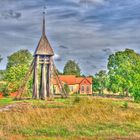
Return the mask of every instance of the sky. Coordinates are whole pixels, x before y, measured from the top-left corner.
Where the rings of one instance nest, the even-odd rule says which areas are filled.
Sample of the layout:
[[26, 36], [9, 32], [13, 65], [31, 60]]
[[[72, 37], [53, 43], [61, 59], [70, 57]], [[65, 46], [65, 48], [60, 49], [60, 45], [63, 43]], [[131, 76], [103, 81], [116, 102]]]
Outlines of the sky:
[[55, 53], [55, 63], [58, 69], [62, 71], [65, 64], [68, 60], [74, 60], [78, 63], [81, 68], [83, 74], [90, 75], [97, 73], [100, 70], [107, 70], [107, 62], [109, 55], [121, 50], [125, 50], [127, 48], [133, 49], [140, 54], [140, 11], [139, 13], [140, 5], [140, 0], [0, 0], [0, 53], [4, 59], [0, 64], [0, 69], [5, 69], [7, 61], [7, 56], [21, 49], [28, 49], [33, 54], [41, 36], [42, 27], [42, 15], [43, 7], [46, 6], [46, 33], [50, 43]]

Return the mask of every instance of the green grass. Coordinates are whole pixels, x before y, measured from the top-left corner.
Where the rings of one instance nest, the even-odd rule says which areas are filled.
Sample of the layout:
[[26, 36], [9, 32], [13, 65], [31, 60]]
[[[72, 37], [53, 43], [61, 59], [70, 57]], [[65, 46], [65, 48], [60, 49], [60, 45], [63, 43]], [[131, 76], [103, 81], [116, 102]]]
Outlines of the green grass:
[[0, 101], [0, 107], [2, 107], [15, 102], [13, 100], [12, 98], [1, 98]]
[[55, 101], [60, 102], [66, 102], [68, 100], [63, 98], [57, 98], [59, 99], [55, 99]]
[[0, 99], [0, 108], [2, 108], [10, 104], [19, 103], [26, 103], [30, 104], [33, 108], [43, 108], [41, 109], [50, 108], [63, 108], [67, 107], [67, 104], [70, 105], [69, 102], [71, 100], [66, 99], [58, 98], [60, 99], [55, 99], [51, 101], [37, 100], [14, 100], [13, 98], [9, 97], [5, 98]]
[[[6, 112], [0, 112], [0, 138], [7, 138], [7, 140], [12, 137], [16, 139], [31, 140], [39, 139], [43, 140], [64, 139], [78, 140], [82, 138], [88, 139], [92, 138], [93, 139], [105, 139], [111, 138], [117, 139], [118, 137], [122, 138], [126, 138], [126, 139], [134, 137], [136, 139], [140, 138], [140, 104], [129, 101], [106, 99], [102, 98], [88, 97], [72, 97], [68, 99], [56, 99], [53, 101], [46, 101], [34, 100], [20, 101], [28, 104], [22, 108], [22, 107]], [[6, 104], [16, 102], [9, 98], [7, 99], [1, 99], [7, 103]]]

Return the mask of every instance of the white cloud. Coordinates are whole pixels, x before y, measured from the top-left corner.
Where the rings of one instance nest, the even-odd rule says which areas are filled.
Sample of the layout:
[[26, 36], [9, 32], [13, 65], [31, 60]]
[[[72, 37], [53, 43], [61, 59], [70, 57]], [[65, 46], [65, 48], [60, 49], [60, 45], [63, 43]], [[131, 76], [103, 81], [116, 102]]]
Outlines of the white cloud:
[[103, 4], [107, 1], [103, 0], [80, 0], [80, 3], [87, 4]]
[[61, 56], [59, 54], [55, 54], [54, 56], [54, 60], [57, 61], [61, 61]]

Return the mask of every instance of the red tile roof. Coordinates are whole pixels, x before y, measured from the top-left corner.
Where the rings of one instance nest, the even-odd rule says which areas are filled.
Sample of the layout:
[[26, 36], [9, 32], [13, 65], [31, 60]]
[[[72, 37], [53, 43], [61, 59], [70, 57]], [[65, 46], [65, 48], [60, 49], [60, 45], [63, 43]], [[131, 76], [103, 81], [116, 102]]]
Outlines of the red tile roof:
[[[92, 78], [90, 77], [77, 77], [74, 75], [59, 75], [60, 80], [63, 82], [69, 84], [67, 85], [72, 85], [79, 84], [85, 79], [90, 83], [92, 84]], [[58, 82], [54, 81], [54, 85], [55, 84]]]

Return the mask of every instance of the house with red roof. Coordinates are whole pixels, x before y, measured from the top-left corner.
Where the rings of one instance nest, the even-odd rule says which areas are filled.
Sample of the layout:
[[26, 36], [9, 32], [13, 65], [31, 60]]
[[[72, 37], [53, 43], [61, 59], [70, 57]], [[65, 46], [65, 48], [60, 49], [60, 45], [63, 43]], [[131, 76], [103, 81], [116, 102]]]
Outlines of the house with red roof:
[[[91, 95], [92, 93], [92, 77], [78, 77], [74, 75], [59, 75], [59, 79], [63, 85], [66, 84], [67, 84], [70, 90], [70, 94], [77, 93], [82, 94], [86, 94], [84, 95], [89, 94]], [[54, 85], [55, 93], [58, 94], [60, 93], [60, 90], [56, 82], [54, 82], [53, 85]]]

